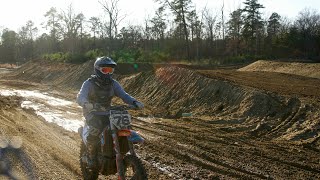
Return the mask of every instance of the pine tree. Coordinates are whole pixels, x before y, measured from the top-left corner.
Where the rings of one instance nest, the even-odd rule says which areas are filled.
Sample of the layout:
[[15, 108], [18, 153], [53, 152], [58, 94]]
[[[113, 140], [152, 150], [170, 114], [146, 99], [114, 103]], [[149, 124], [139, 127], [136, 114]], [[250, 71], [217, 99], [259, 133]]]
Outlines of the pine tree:
[[175, 23], [177, 24], [177, 28], [180, 28], [180, 31], [184, 33], [183, 34], [185, 41], [185, 46], [187, 54], [187, 58], [190, 59], [190, 55], [189, 38], [189, 34], [187, 20], [187, 14], [188, 14], [192, 11], [191, 9], [191, 5], [192, 1], [190, 0], [170, 0], [172, 1], [166, 0], [156, 0], [156, 1], [161, 3], [165, 6], [168, 6], [169, 8], [175, 16]]
[[[244, 20], [244, 22], [243, 35], [250, 47], [251, 52], [254, 49], [256, 54], [258, 53], [258, 49], [259, 43], [258, 45], [259, 39], [257, 39], [259, 35], [259, 34], [263, 28], [263, 22], [261, 16], [261, 12], [260, 14], [259, 9], [264, 8], [262, 5], [257, 2], [259, 0], [247, 0], [243, 3], [246, 5], [244, 9], [241, 10], [245, 13]], [[256, 44], [255, 48], [252, 46], [255, 44]]]
[[231, 49], [234, 49], [234, 55], [238, 55], [240, 46], [241, 31], [243, 26], [242, 11], [243, 10], [239, 9], [234, 11], [230, 14], [230, 19], [227, 23], [228, 27], [228, 34], [229, 42], [229, 46], [231, 46]]
[[268, 21], [268, 25], [267, 29], [268, 35], [271, 39], [277, 35], [279, 31], [281, 25], [280, 24], [280, 20], [281, 16], [277, 13], [273, 12]]

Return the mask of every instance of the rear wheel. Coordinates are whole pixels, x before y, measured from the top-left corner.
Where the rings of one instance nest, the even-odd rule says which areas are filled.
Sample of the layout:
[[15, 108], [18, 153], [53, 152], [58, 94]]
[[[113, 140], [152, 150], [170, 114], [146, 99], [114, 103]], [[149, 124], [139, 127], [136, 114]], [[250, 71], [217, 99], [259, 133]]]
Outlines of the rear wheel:
[[140, 159], [139, 159], [135, 156], [131, 155], [127, 155], [124, 159], [125, 169], [125, 179], [136, 180], [145, 180], [147, 179], [147, 175], [143, 165]]
[[80, 164], [82, 175], [84, 180], [96, 180], [98, 178], [99, 172], [95, 169], [90, 169], [87, 167], [87, 163], [85, 162], [84, 158], [87, 158], [87, 153], [85, 144], [82, 142], [81, 141], [80, 154]]

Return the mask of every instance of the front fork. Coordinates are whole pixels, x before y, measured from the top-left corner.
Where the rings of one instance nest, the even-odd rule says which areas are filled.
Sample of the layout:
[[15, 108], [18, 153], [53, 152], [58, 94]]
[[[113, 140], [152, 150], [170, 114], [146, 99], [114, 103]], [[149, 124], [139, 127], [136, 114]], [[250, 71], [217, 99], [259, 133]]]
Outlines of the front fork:
[[[121, 153], [120, 149], [119, 140], [116, 128], [113, 124], [110, 124], [112, 135], [113, 141], [113, 145], [116, 155], [116, 162], [118, 173], [118, 179], [121, 180], [125, 180], [124, 163], [123, 158], [124, 160], [124, 156]], [[127, 141], [129, 146], [130, 154], [136, 156], [136, 154], [134, 150], [133, 144], [130, 140]]]
[[118, 174], [118, 179], [121, 180], [125, 180], [124, 167], [123, 159], [123, 155], [121, 154], [120, 149], [119, 141], [117, 133], [115, 126], [111, 123], [110, 123], [112, 135], [113, 140], [113, 144], [116, 155], [116, 162]]

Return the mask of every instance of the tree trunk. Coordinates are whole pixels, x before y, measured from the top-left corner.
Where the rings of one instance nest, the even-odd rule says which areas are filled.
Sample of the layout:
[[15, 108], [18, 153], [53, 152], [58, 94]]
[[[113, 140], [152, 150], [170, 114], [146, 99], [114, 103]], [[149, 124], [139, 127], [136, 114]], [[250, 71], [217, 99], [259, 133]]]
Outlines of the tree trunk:
[[182, 15], [183, 25], [185, 37], [185, 39], [186, 45], [185, 43], [187, 54], [187, 59], [190, 60], [190, 53], [189, 44], [188, 33], [187, 26], [185, 18], [185, 13], [182, 5]]

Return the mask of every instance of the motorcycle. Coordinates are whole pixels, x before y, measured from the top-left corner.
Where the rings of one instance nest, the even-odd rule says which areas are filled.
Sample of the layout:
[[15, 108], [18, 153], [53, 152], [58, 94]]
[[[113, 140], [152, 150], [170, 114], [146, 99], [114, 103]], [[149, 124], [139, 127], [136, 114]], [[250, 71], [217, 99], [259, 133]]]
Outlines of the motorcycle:
[[98, 179], [99, 174], [108, 176], [109, 175], [117, 175], [119, 180], [124, 180], [128, 179], [141, 180], [147, 179], [147, 175], [144, 167], [141, 161], [137, 156], [134, 149], [134, 144], [139, 143], [143, 143], [144, 139], [136, 132], [132, 130], [131, 125], [131, 116], [127, 110], [136, 109], [134, 106], [123, 106], [113, 106], [107, 111], [100, 111], [90, 112], [94, 115], [106, 115], [109, 119], [110, 125], [104, 128], [100, 135], [100, 142], [101, 148], [96, 148], [98, 149], [96, 153], [97, 157], [97, 165], [94, 169], [88, 168], [88, 164], [86, 159], [87, 155], [86, 145], [83, 136], [83, 127], [80, 127], [78, 131], [82, 139], [81, 143], [80, 152], [80, 165], [83, 177], [86, 180]]

